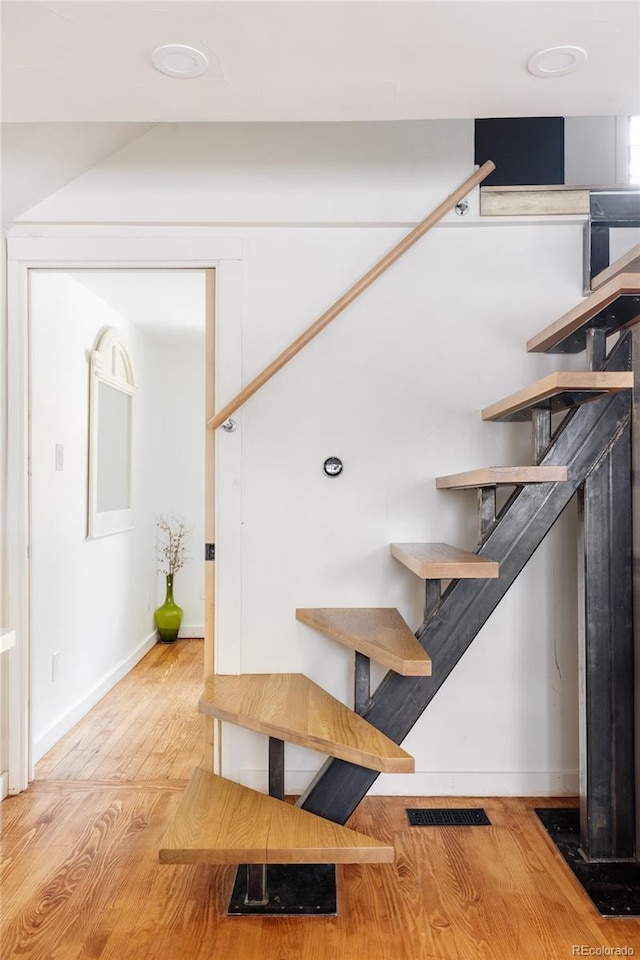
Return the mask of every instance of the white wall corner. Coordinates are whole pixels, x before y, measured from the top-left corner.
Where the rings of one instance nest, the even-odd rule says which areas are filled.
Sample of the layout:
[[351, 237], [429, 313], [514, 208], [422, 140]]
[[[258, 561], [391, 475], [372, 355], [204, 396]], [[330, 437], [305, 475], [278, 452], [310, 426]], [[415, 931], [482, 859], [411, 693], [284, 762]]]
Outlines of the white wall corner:
[[4, 800], [8, 795], [8, 786], [9, 778], [8, 771], [3, 771], [5, 772], [0, 773], [0, 801]]

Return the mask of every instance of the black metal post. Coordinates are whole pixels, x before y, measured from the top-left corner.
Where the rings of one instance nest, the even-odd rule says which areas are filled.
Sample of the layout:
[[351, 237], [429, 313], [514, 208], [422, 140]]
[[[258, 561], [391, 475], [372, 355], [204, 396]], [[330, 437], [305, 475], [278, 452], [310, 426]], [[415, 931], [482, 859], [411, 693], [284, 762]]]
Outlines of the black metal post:
[[496, 518], [496, 486], [478, 488], [478, 543], [482, 541], [495, 522]]
[[285, 796], [284, 769], [284, 752], [285, 744], [283, 740], [269, 736], [269, 743], [268, 774], [268, 787], [269, 795], [283, 801]]
[[[270, 864], [239, 865], [228, 909], [228, 915], [281, 916], [335, 916], [337, 912], [336, 883], [336, 869], [334, 864]], [[284, 740], [269, 736], [269, 754], [268, 769], [269, 795], [284, 802], [285, 793]]]
[[354, 684], [354, 711], [359, 714], [363, 713], [367, 706], [370, 698], [370, 658], [356, 650], [355, 655]]
[[441, 587], [442, 583], [440, 579], [427, 579], [425, 582], [425, 623], [435, 611], [441, 602]]
[[266, 864], [247, 864], [247, 884], [245, 902], [248, 905], [266, 905], [268, 902], [267, 885], [267, 869]]
[[[284, 801], [284, 740], [270, 736], [268, 740], [268, 783], [269, 795]], [[252, 906], [266, 905], [269, 901], [267, 882], [267, 864], [247, 864], [246, 895], [244, 899], [245, 904]]]
[[533, 453], [533, 463], [538, 464], [551, 442], [551, 412], [550, 407], [545, 408], [541, 407], [534, 407], [532, 411]]
[[592, 278], [596, 276], [610, 264], [610, 259], [609, 224], [595, 223], [591, 222], [590, 229], [590, 277]]
[[634, 660], [631, 490], [631, 428], [628, 424], [588, 476], [579, 494], [580, 592], [580, 829], [582, 854], [589, 860], [616, 860], [633, 858], [635, 853], [634, 712]]

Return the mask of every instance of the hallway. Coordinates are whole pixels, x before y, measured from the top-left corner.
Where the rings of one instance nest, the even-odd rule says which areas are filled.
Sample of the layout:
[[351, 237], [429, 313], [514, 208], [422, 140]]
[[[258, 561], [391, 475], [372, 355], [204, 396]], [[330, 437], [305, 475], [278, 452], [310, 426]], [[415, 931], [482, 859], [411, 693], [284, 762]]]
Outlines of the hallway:
[[67, 734], [36, 765], [36, 780], [148, 781], [188, 779], [193, 768], [203, 761], [203, 716], [197, 712], [197, 703], [203, 686], [203, 641], [184, 639], [173, 645], [156, 644], [138, 665], [125, 677]]

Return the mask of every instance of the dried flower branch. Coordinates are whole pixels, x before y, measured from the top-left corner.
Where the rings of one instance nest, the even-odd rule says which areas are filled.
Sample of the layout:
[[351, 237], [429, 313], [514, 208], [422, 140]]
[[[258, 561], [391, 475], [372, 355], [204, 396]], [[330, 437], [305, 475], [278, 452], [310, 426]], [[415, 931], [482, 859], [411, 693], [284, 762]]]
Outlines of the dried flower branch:
[[187, 527], [183, 518], [167, 517], [160, 514], [156, 519], [156, 525], [159, 531], [156, 541], [156, 556], [158, 567], [158, 572], [167, 575], [172, 575], [179, 571], [190, 558], [185, 553], [185, 545], [189, 542], [192, 532], [191, 528]]

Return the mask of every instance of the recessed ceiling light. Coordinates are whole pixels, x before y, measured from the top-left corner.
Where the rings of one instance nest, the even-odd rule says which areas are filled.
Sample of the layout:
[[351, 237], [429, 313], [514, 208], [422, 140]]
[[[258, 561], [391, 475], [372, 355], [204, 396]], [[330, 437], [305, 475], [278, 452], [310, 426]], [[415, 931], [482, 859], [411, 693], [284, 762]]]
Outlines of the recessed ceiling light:
[[587, 54], [583, 48], [576, 46], [558, 46], [541, 50], [533, 55], [528, 64], [528, 71], [535, 76], [543, 78], [551, 78], [567, 74], [575, 70], [586, 62]]
[[156, 69], [168, 76], [185, 79], [192, 78], [202, 75], [208, 68], [208, 59], [202, 52], [195, 48], [185, 45], [175, 44], [161, 46], [155, 49], [151, 56], [152, 62]]

